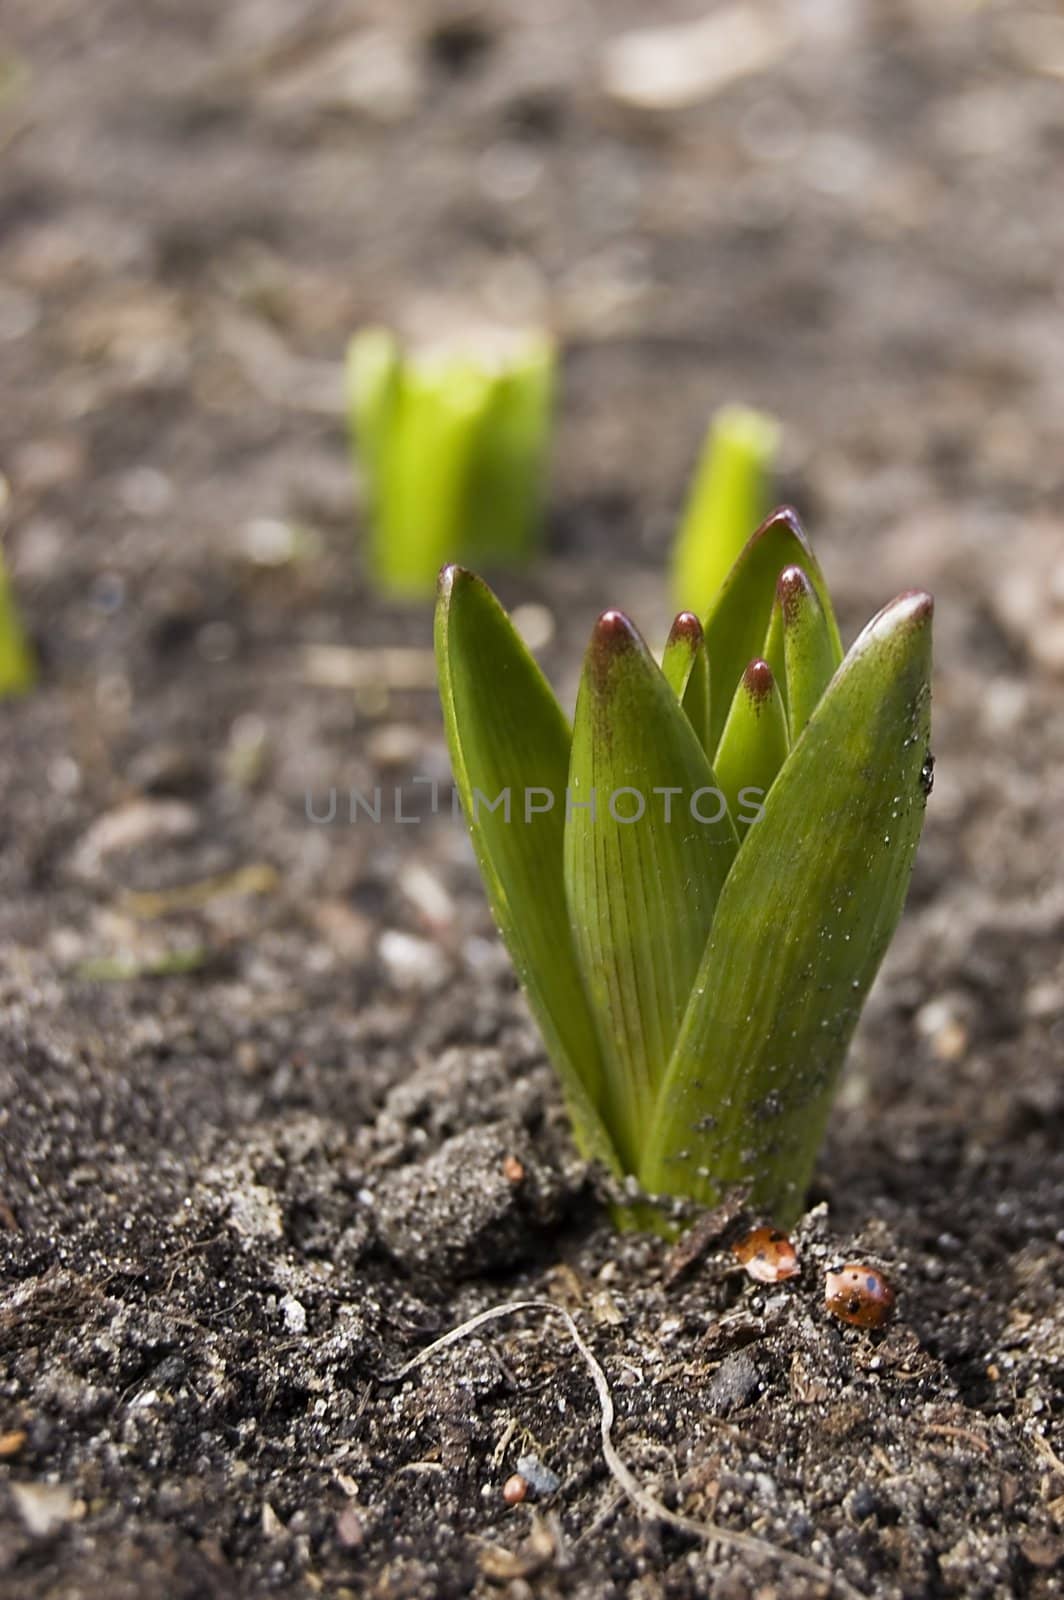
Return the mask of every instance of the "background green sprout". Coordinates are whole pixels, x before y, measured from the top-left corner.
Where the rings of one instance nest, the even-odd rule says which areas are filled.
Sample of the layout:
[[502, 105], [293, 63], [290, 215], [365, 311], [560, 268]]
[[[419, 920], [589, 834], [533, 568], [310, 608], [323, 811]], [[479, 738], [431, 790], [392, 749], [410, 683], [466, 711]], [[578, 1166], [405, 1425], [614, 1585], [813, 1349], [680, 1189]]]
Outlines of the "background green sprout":
[[380, 588], [410, 599], [432, 593], [441, 563], [458, 558], [498, 567], [521, 564], [535, 551], [540, 531], [554, 385], [555, 351], [548, 337], [536, 333], [489, 352], [443, 351], [416, 356], [405, 354], [391, 331], [373, 326], [352, 338], [347, 355], [348, 411], [353, 451], [367, 486], [369, 506], [369, 573]]
[[0, 697], [15, 696], [28, 692], [34, 685], [37, 675], [34, 654], [19, 617], [2, 553], [0, 549]]
[[900, 595], [869, 623], [844, 658], [824, 577], [793, 513], [781, 509], [742, 547], [701, 622], [690, 612], [676, 618], [660, 668], [627, 616], [607, 610], [592, 631], [571, 730], [549, 686], [490, 590], [470, 572], [451, 565], [442, 574], [435, 627], [439, 683], [453, 770], [493, 912], [563, 1085], [578, 1144], [619, 1177], [633, 1175], [645, 1191], [713, 1203], [730, 1185], [747, 1185], [752, 1203], [785, 1225], [799, 1215], [851, 1034], [901, 911], [923, 820], [929, 727], [932, 601], [923, 592]]
[[752, 531], [760, 524], [770, 509], [770, 475], [779, 440], [779, 427], [771, 417], [745, 406], [729, 405], [720, 408], [711, 420], [694, 474], [673, 547], [671, 578], [675, 603], [701, 614], [709, 608]]

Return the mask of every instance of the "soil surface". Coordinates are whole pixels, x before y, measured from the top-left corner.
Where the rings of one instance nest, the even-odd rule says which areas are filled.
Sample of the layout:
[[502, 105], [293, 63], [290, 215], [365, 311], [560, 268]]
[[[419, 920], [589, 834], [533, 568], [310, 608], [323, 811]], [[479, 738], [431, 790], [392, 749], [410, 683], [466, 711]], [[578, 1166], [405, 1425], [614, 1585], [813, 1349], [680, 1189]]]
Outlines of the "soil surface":
[[[665, 40], [665, 66], [703, 73], [691, 104], [642, 105], [654, 60], [617, 41], [651, 11], [628, 0], [477, 4], [251, 0], [6, 0], [0, 44], [0, 383], [6, 555], [42, 661], [39, 691], [0, 712], [0, 1587], [5, 1597], [581, 1597], [1048, 1596], [1063, 1593], [1064, 895], [1064, 301], [1064, 24], [1058, 7], [948, 0], [814, 0], [716, 15], [711, 47]], [[360, 571], [361, 503], [346, 456], [339, 371], [345, 337], [369, 318], [424, 333], [473, 316], [551, 323], [566, 349], [547, 560], [500, 588], [546, 638], [542, 660], [569, 694], [594, 614], [627, 605], [652, 635], [666, 618], [663, 557], [708, 410], [728, 398], [769, 407], [785, 426], [779, 489], [811, 526], [848, 635], [900, 588], [936, 592], [935, 787], [907, 914], [864, 1017], [797, 1243], [802, 1275], [767, 1289], [741, 1273], [719, 1236], [682, 1273], [662, 1240], [612, 1232], [597, 1183], [572, 1153], [555, 1082], [493, 933], [464, 832], [412, 779], [448, 776], [431, 668], [429, 610], [375, 599]], [[625, 1498], [604, 1457], [593, 1377], [560, 1317], [532, 1309], [486, 1325], [396, 1382], [402, 1364], [467, 1316], [526, 1298], [568, 1308], [613, 1394], [615, 1447], [644, 1490], [718, 1540], [646, 1516]], [[842, 1326], [822, 1309], [824, 1267], [853, 1257], [878, 1265], [899, 1288], [897, 1315], [880, 1333]], [[380, 784], [421, 820], [349, 823], [342, 796]], [[320, 813], [333, 785], [342, 799], [331, 827], [307, 818], [308, 791]], [[697, 6], [654, 6], [658, 24], [694, 19]], [[520, 1466], [530, 1492], [511, 1506], [502, 1488]]]

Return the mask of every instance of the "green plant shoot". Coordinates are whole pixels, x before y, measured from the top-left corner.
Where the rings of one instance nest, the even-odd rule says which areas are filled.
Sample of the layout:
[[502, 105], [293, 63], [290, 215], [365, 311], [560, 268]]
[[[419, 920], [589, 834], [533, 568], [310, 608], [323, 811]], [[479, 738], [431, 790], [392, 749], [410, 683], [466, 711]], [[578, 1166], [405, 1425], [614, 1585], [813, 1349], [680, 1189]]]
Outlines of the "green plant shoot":
[[672, 562], [672, 584], [676, 603], [705, 614], [752, 530], [759, 525], [769, 510], [769, 478], [778, 443], [778, 426], [770, 417], [746, 407], [731, 405], [718, 409], [709, 426], [674, 543]]
[[362, 330], [350, 342], [347, 358], [348, 413], [353, 451], [367, 488], [369, 521], [368, 566], [380, 589], [413, 599], [432, 592], [441, 562], [458, 559], [496, 566], [519, 565], [534, 552], [539, 535], [554, 384], [554, 348], [547, 338], [537, 334], [491, 356], [445, 351], [415, 357], [404, 354], [391, 331], [374, 327]]
[[0, 697], [15, 696], [29, 692], [36, 680], [36, 665], [33, 651], [19, 617], [3, 557], [0, 551]]
[[545, 679], [486, 584], [454, 564], [442, 572], [435, 626], [439, 681], [454, 774], [491, 905], [562, 1083], [580, 1149], [649, 1192], [712, 1204], [730, 1185], [745, 1184], [755, 1205], [784, 1226], [799, 1215], [853, 1028], [902, 910], [927, 800], [932, 601], [926, 593], [901, 594], [869, 623], [844, 658], [824, 579], [793, 513], [781, 509], [740, 550], [701, 622], [690, 612], [676, 618], [660, 668], [627, 616], [607, 610], [594, 625], [571, 729]]

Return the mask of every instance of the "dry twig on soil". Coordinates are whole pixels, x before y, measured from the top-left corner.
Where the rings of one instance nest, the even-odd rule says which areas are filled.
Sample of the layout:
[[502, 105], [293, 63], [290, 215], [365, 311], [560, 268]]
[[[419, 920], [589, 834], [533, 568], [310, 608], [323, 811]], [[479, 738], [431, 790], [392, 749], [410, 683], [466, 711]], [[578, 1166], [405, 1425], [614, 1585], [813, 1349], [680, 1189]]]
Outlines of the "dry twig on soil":
[[844, 1578], [803, 1557], [750, 1534], [725, 1528], [713, 1522], [696, 1520], [671, 1511], [639, 1483], [621, 1457], [611, 1437], [616, 1413], [605, 1373], [581, 1335], [571, 1314], [549, 1300], [533, 1299], [500, 1304], [479, 1312], [429, 1345], [384, 1381], [397, 1383], [427, 1362], [431, 1357], [473, 1333], [486, 1324], [525, 1310], [545, 1311], [560, 1317], [589, 1371], [599, 1400], [601, 1448], [608, 1470], [629, 1501], [646, 1520], [661, 1522], [706, 1542], [733, 1549], [756, 1561], [772, 1562], [791, 1571], [826, 1583], [849, 1600], [863, 1600], [859, 1593]]

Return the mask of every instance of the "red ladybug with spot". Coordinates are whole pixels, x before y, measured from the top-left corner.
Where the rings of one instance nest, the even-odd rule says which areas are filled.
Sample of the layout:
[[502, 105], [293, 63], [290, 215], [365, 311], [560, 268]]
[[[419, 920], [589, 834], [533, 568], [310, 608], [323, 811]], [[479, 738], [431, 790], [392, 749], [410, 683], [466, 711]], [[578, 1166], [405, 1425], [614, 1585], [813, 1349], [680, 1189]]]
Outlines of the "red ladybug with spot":
[[796, 1250], [790, 1238], [781, 1231], [769, 1226], [755, 1227], [732, 1245], [734, 1255], [750, 1277], [759, 1283], [774, 1284], [798, 1275], [799, 1268]]
[[890, 1319], [895, 1303], [895, 1292], [887, 1277], [877, 1268], [861, 1262], [851, 1262], [827, 1271], [825, 1281], [825, 1306], [829, 1313], [847, 1324], [866, 1329], [882, 1328]]

